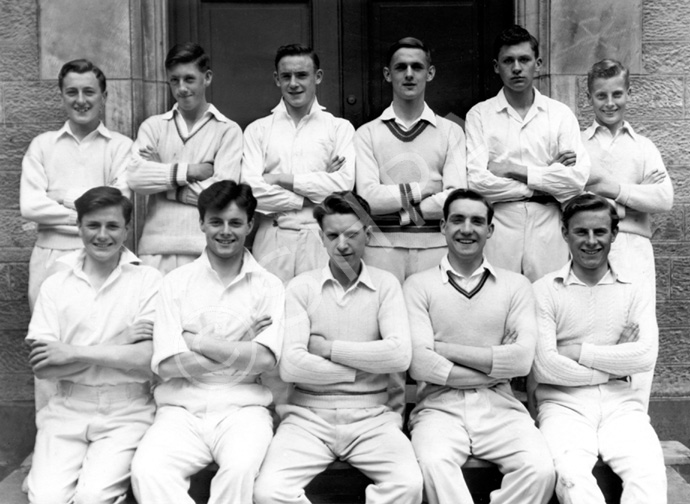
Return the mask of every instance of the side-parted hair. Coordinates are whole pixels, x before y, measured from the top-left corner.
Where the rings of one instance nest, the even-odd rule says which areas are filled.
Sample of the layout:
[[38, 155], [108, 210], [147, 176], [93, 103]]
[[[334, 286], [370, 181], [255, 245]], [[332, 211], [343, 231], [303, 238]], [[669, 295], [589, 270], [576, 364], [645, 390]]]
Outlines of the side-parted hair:
[[89, 213], [95, 211], [105, 208], [115, 206], [121, 207], [123, 216], [126, 224], [130, 224], [133, 206], [130, 200], [117, 188], [105, 186], [99, 186], [88, 190], [78, 198], [74, 202], [77, 213], [77, 221], [81, 222], [84, 216]]
[[533, 50], [535, 58], [539, 58], [539, 45], [538, 40], [525, 29], [517, 24], [503, 30], [497, 37], [494, 42], [494, 55], [497, 60], [501, 49], [503, 46], [512, 46], [520, 44], [524, 42], [529, 42], [532, 50]]
[[597, 211], [604, 210], [608, 211], [611, 219], [611, 231], [618, 229], [619, 218], [615, 208], [608, 200], [601, 196], [589, 193], [584, 193], [570, 200], [563, 209], [562, 218], [562, 223], [567, 231], [570, 220], [578, 213], [586, 211]]
[[629, 70], [620, 62], [616, 60], [607, 58], [596, 63], [592, 66], [587, 75], [587, 87], [589, 92], [591, 92], [594, 80], [598, 78], [609, 79], [623, 74], [626, 89], [630, 87], [629, 78]]
[[248, 222], [253, 219], [257, 204], [257, 201], [250, 186], [244, 183], [239, 183], [229, 180], [222, 180], [213, 184], [201, 192], [198, 198], [197, 206], [200, 216], [200, 220], [203, 221], [208, 210], [217, 211], [221, 211], [233, 202], [241, 209], [246, 212]]
[[168, 53], [165, 60], [165, 69], [170, 70], [175, 66], [179, 64], [195, 63], [200, 72], [205, 72], [211, 69], [211, 63], [210, 58], [201, 46], [192, 42], [186, 42], [174, 45]]
[[70, 72], [81, 74], [89, 72], [93, 72], [98, 80], [101, 92], [106, 92], [106, 77], [99, 67], [98, 67], [90, 61], [86, 59], [77, 59], [68, 62], [63, 65], [58, 75], [58, 84], [61, 91], [63, 90], [63, 82], [66, 75]]
[[395, 53], [402, 48], [421, 49], [425, 54], [428, 66], [432, 66], [431, 49], [420, 40], [413, 37], [404, 37], [393, 44], [388, 48], [386, 56], [386, 66], [389, 66]]
[[457, 200], [466, 199], [482, 202], [487, 207], [487, 224], [491, 224], [494, 213], [493, 205], [482, 195], [472, 190], [466, 189], [456, 189], [449, 194], [446, 199], [443, 208], [443, 216], [444, 220], [447, 220], [450, 212], [450, 207], [453, 202]]
[[344, 191], [330, 194], [323, 202], [315, 207], [313, 211], [313, 216], [323, 230], [323, 220], [326, 215], [341, 214], [349, 214], [356, 215], [365, 226], [370, 226], [372, 222], [370, 207], [367, 201], [360, 196], [355, 194], [351, 191]]
[[281, 59], [288, 56], [307, 56], [312, 59], [314, 67], [314, 71], [320, 70], [320, 61], [318, 56], [314, 50], [310, 47], [299, 44], [287, 44], [289, 45], [284, 45], [278, 48], [274, 60], [275, 69], [278, 70], [278, 65]]

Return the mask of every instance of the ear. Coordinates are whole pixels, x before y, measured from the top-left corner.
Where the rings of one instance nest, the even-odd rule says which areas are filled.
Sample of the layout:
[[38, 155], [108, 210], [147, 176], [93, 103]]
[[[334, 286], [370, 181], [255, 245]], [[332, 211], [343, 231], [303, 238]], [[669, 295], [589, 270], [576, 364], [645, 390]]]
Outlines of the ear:
[[318, 69], [315, 74], [315, 81], [317, 85], [320, 84], [323, 78], [324, 73], [322, 69]]
[[428, 72], [426, 80], [428, 82], [432, 81], [435, 75], [435, 72], [436, 70], [434, 65], [431, 65], [428, 70]]
[[493, 62], [494, 73], [498, 74], [500, 73], [499, 68], [498, 62], [497, 59], [494, 59]]
[[324, 234], [322, 229], [319, 229], [319, 236], [325, 248], [326, 244], [327, 246], [326, 238]]
[[211, 83], [212, 82], [213, 74], [212, 69], [211, 71], [210, 69], [206, 71], [204, 75], [204, 85], [208, 87]]
[[567, 243], [567, 235], [568, 231], [565, 225], [561, 225], [561, 233], [563, 238]]
[[487, 238], [487, 239], [491, 237], [494, 231], [494, 224], [492, 223], [488, 225]]
[[391, 81], [391, 73], [389, 68], [388, 67], [384, 67], [383, 70], [383, 75], [385, 80], [390, 83]]
[[248, 221], [248, 229], [250, 233], [252, 229], [253, 229], [255, 221], [254, 218], [253, 218]]
[[131, 232], [132, 226], [131, 221], [125, 225], [125, 240], [129, 237]]
[[446, 222], [443, 218], [440, 220], [439, 227], [442, 234], [445, 234]]
[[279, 87], [280, 87], [280, 83], [277, 71], [274, 71], [273, 76], [274, 81], [276, 86]]
[[617, 227], [612, 230], [612, 235], [611, 242], [613, 243], [618, 235], [619, 229], [618, 227]]
[[370, 224], [369, 226], [365, 226], [364, 230], [365, 236], [365, 244], [369, 244], [372, 234], [372, 227]]
[[592, 104], [593, 100], [592, 101], [592, 96], [589, 90], [587, 90], [586, 93], [586, 97], [589, 103]]
[[102, 92], [103, 101], [105, 102], [107, 100], [108, 94], [107, 90], [106, 90]]
[[536, 59], [535, 64], [535, 71], [538, 72], [540, 71], [542, 64], [543, 61], [541, 57], [540, 57]]

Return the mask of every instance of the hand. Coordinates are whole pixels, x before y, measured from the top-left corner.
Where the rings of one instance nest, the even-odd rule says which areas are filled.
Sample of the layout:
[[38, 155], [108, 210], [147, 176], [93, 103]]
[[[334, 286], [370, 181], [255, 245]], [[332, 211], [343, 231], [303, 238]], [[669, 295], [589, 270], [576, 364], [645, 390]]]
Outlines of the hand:
[[332, 159], [326, 164], [326, 173], [333, 173], [339, 170], [344, 166], [346, 159], [344, 156], [337, 156]]
[[498, 177], [510, 179], [526, 183], [528, 175], [526, 166], [508, 162], [503, 162], [489, 161], [488, 166], [488, 170], [494, 175]]
[[429, 179], [421, 190], [422, 199], [424, 199], [440, 192], [443, 190], [443, 183], [441, 179], [436, 180], [432, 179]]
[[658, 170], [654, 170], [646, 175], [642, 179], [641, 184], [658, 184], [664, 181], [666, 177], [666, 173]]
[[316, 334], [312, 334], [309, 339], [308, 348], [309, 353], [322, 357], [326, 359], [330, 359], [331, 354], [332, 342], [326, 340], [322, 335]]
[[247, 340], [252, 340], [272, 324], [272, 318], [268, 315], [263, 315], [257, 319], [253, 322], [248, 330], [245, 334], [243, 338]]
[[624, 328], [618, 340], [617, 344], [632, 342], [637, 342], [639, 339], [639, 324], [635, 323], [628, 323]]
[[48, 366], [61, 366], [70, 364], [76, 361], [76, 350], [74, 346], [58, 341], [33, 341], [31, 344], [31, 351], [29, 357], [29, 362], [34, 372]]
[[557, 346], [559, 354], [576, 362], [579, 362], [581, 351], [581, 344], [572, 344], [568, 345], [561, 345]]
[[157, 150], [152, 147], [147, 145], [139, 150], [139, 155], [144, 159], [148, 161], [160, 163], [162, 162], [159, 154]]
[[267, 173], [263, 175], [263, 178], [266, 183], [270, 185], [279, 185], [280, 175], [278, 174], [271, 173]]
[[506, 330], [506, 331], [501, 341], [501, 345], [507, 345], [515, 343], [517, 340], [518, 334], [516, 330], [512, 329], [510, 330]]
[[193, 351], [197, 353], [200, 353], [197, 348], [198, 346], [198, 342], [199, 338], [197, 333], [193, 333], [188, 331], [183, 331], [182, 337], [189, 350]]
[[51, 199], [62, 205], [64, 203], [65, 191], [63, 190], [55, 189], [53, 190], [48, 190], [47, 192], [47, 196]]
[[116, 336], [115, 340], [116, 344], [132, 344], [146, 340], [151, 340], [153, 336], [153, 328], [154, 326], [153, 321], [147, 320], [138, 320], [126, 328]]
[[206, 180], [214, 175], [214, 168], [212, 162], [203, 162], [205, 163], [191, 164], [188, 165], [187, 175], [187, 179], [189, 182], [202, 181]]
[[565, 166], [574, 166], [576, 163], [576, 152], [568, 150], [564, 151], [558, 153], [556, 157], [549, 163], [549, 165], [557, 163], [563, 164]]

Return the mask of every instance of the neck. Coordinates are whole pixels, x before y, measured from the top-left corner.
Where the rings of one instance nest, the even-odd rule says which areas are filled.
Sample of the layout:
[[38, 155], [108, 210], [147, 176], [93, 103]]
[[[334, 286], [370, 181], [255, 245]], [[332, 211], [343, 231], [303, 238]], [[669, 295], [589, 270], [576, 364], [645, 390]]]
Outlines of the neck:
[[350, 287], [357, 279], [361, 273], [362, 267], [361, 260], [353, 269], [348, 263], [346, 271], [332, 261], [329, 261], [329, 268], [334, 278], [346, 289]]
[[204, 100], [198, 107], [193, 110], [183, 110], [178, 107], [178, 111], [181, 115], [185, 122], [192, 124], [196, 123], [204, 114], [209, 108], [209, 104]]
[[600, 123], [597, 119], [597, 124], [606, 128], [609, 130], [612, 136], [615, 136], [619, 130], [623, 127], [623, 123], [622, 121], [618, 123], [610, 125]]
[[424, 110], [424, 97], [419, 97], [413, 100], [404, 100], [394, 97], [393, 102], [393, 109], [397, 117], [404, 121], [406, 123], [411, 123], [417, 120], [422, 114]]
[[219, 276], [226, 286], [239, 274], [239, 273], [243, 265], [244, 251], [234, 256], [227, 258], [221, 258], [207, 252], [207, 256], [212, 268]]
[[306, 116], [310, 111], [313, 105], [316, 98], [314, 97], [308, 104], [302, 107], [297, 108], [293, 107], [286, 102], [285, 103], [286, 108], [289, 115], [296, 125], [298, 124], [300, 120]]
[[100, 287], [103, 283], [117, 267], [120, 260], [121, 252], [105, 262], [96, 261], [87, 255], [84, 260], [83, 271], [87, 276], [94, 287]]
[[524, 111], [528, 110], [534, 102], [535, 98], [535, 93], [533, 88], [528, 88], [520, 92], [516, 92], [504, 87], [503, 89], [507, 102], [517, 111], [523, 110]]
[[589, 286], [592, 287], [598, 284], [601, 279], [605, 276], [609, 269], [608, 263], [598, 268], [594, 269], [585, 269], [574, 263], [573, 262], [572, 267], [573, 272], [577, 277], [577, 278]]
[[448, 258], [450, 264], [454, 270], [462, 275], [467, 278], [469, 277], [479, 268], [483, 261], [483, 257], [481, 254], [479, 257], [471, 258], [466, 259], [455, 256], [449, 252]]
[[71, 131], [80, 141], [84, 138], [89, 134], [97, 129], [100, 123], [100, 120], [87, 124], [77, 124], [70, 120], [69, 125]]

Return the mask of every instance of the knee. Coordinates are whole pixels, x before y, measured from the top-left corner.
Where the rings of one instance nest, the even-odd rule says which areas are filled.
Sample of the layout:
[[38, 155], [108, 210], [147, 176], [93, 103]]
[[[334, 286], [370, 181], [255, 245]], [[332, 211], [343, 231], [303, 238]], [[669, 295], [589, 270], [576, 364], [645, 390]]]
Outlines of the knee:
[[155, 455], [146, 450], [140, 449], [136, 451], [131, 463], [131, 478], [133, 486], [136, 486], [139, 481], [151, 481], [157, 479], [164, 471], [162, 468], [162, 461], [158, 459]]
[[[106, 492], [105, 489], [92, 486], [83, 486], [77, 490], [77, 491], [73, 498], [70, 502], [74, 504], [112, 504], [118, 496], [112, 496], [112, 492]], [[126, 490], [123, 490], [123, 495]]]
[[410, 471], [391, 483], [400, 490], [398, 492], [400, 496], [399, 500], [402, 502], [421, 502], [423, 489], [423, 478], [421, 473], [418, 468], [416, 471]]
[[277, 478], [260, 474], [256, 480], [254, 486], [253, 495], [255, 504], [272, 504], [281, 501], [280, 495], [285, 491], [285, 488], [281, 481]]

